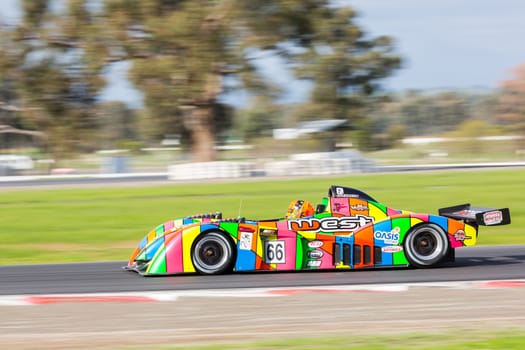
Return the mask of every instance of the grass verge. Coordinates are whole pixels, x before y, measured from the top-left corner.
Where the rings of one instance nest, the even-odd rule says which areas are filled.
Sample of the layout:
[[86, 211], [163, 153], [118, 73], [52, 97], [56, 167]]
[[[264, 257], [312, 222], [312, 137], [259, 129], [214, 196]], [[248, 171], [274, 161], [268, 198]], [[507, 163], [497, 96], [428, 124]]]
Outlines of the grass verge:
[[525, 202], [522, 197], [525, 192], [525, 169], [499, 170], [380, 174], [355, 174], [340, 177], [304, 178], [216, 183], [187, 183], [153, 187], [50, 189], [29, 189], [8, 191], [0, 194], [0, 240], [2, 248], [0, 264], [125, 260], [145, 233], [158, 224], [173, 218], [202, 212], [221, 211], [227, 217], [243, 216], [252, 219], [282, 217], [291, 199], [307, 199], [316, 204], [326, 195], [328, 187], [333, 184], [355, 187], [365, 191], [381, 202], [395, 208], [427, 213], [437, 213], [437, 208], [464, 203], [496, 208], [511, 207], [512, 224], [504, 227], [481, 227], [479, 244], [525, 244]]
[[491, 330], [483, 332], [479, 330], [459, 330], [454, 332], [424, 333], [418, 333], [387, 336], [383, 335], [371, 336], [333, 336], [311, 337], [292, 339], [279, 339], [255, 342], [242, 342], [227, 344], [188, 346], [160, 346], [155, 349], [172, 350], [184, 349], [195, 350], [224, 350], [228, 349], [237, 350], [243, 349], [260, 350], [286, 349], [291, 350], [297, 349], [320, 350], [350, 349], [355, 350], [402, 350], [406, 349], [421, 350], [439, 349], [444, 350], [477, 350], [482, 349], [486, 350], [493, 349], [520, 350], [525, 342], [525, 330]]

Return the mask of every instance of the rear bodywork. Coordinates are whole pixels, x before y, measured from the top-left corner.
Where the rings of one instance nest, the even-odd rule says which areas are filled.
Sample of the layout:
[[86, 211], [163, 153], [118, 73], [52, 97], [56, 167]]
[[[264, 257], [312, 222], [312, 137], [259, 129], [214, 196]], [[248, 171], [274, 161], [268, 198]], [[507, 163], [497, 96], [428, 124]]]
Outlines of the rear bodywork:
[[196, 272], [192, 259], [195, 239], [210, 232], [223, 232], [231, 241], [235, 251], [232, 271], [283, 270], [350, 269], [407, 266], [411, 263], [405, 253], [405, 237], [420, 225], [430, 224], [439, 227], [448, 236], [446, 258], [441, 261], [453, 260], [455, 248], [476, 245], [479, 225], [504, 225], [510, 223], [509, 210], [474, 207], [467, 204], [440, 209], [437, 215], [417, 213], [390, 208], [378, 202], [364, 192], [349, 187], [332, 186], [313, 214], [307, 217], [265, 220], [247, 220], [242, 218], [224, 219], [220, 213], [205, 214], [175, 219], [158, 226], [145, 236], [133, 253], [126, 268], [146, 275], [179, 274]]

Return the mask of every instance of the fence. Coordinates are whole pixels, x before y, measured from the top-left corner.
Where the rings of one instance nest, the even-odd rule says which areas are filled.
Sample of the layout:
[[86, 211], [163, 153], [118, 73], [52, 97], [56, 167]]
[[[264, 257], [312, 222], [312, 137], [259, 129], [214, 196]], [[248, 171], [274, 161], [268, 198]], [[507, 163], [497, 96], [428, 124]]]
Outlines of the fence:
[[168, 179], [173, 180], [236, 178], [258, 176], [290, 176], [323, 175], [334, 175], [361, 172], [371, 172], [375, 171], [375, 164], [371, 161], [362, 157], [359, 153], [351, 152], [324, 152], [318, 153], [297, 154], [290, 156], [288, 160], [275, 161], [270, 159], [256, 162], [250, 161], [226, 161], [191, 163], [177, 164], [168, 167]]

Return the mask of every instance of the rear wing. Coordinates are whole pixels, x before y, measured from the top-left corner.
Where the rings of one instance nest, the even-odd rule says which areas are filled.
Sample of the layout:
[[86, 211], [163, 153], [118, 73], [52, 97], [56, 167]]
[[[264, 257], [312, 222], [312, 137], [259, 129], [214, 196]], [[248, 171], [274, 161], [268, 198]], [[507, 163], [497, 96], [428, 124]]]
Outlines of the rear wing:
[[508, 208], [497, 209], [477, 207], [472, 206], [469, 204], [463, 204], [439, 209], [439, 215], [471, 223], [475, 223], [479, 225], [492, 226], [510, 224], [511, 221], [510, 216], [510, 212]]

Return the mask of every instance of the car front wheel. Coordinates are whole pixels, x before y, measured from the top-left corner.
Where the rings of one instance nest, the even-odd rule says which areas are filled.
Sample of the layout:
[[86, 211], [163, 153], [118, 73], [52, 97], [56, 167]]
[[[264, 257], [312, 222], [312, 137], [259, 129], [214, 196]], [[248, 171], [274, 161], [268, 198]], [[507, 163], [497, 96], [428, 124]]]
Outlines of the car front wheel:
[[222, 232], [213, 231], [211, 232], [205, 233], [198, 237], [194, 243], [192, 249], [192, 263], [197, 271], [202, 274], [219, 274], [231, 271], [233, 267], [235, 254], [234, 247], [229, 238]]

